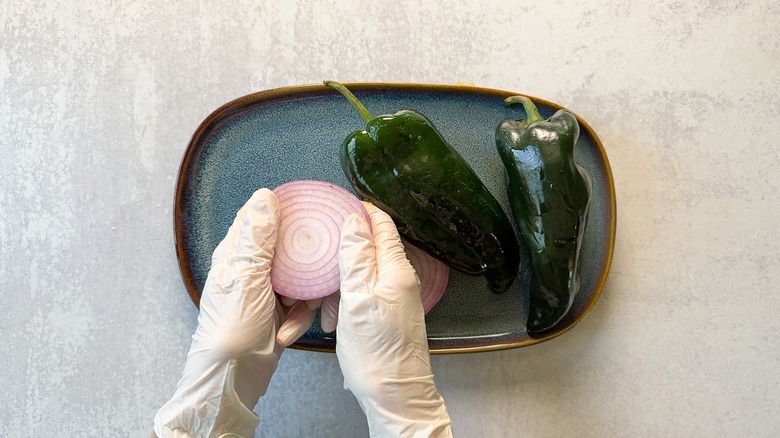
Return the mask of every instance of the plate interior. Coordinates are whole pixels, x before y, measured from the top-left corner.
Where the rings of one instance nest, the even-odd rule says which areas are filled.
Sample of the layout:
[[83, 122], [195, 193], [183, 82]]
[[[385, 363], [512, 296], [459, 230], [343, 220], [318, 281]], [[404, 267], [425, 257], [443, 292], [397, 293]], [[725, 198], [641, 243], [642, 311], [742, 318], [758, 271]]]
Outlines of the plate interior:
[[[339, 149], [348, 134], [365, 126], [357, 111], [336, 91], [323, 86], [301, 86], [267, 91], [246, 96], [229, 103], [212, 113], [197, 129], [182, 161], [176, 192], [174, 216], [177, 253], [187, 290], [197, 306], [209, 269], [211, 253], [225, 235], [237, 211], [256, 189], [275, 187], [289, 181], [304, 179], [328, 181], [354, 192], [343, 172], [339, 160]], [[426, 318], [431, 353], [480, 351], [523, 346], [549, 339], [569, 329], [584, 316], [596, 301], [607, 275], [614, 243], [615, 225], [614, 187], [607, 157], [599, 140], [587, 124], [580, 119], [581, 134], [576, 147], [576, 159], [590, 174], [593, 181], [593, 197], [582, 248], [581, 289], [569, 314], [557, 330], [538, 338], [529, 338], [525, 330], [527, 299], [531, 270], [525, 248], [519, 277], [507, 292], [497, 296], [489, 291], [483, 278], [470, 276], [451, 270], [449, 286], [443, 298]], [[444, 137], [468, 162], [511, 217], [504, 182], [503, 168], [495, 146], [495, 129], [502, 120], [526, 117], [521, 107], [505, 108], [501, 100], [514, 93], [470, 87], [387, 84], [346, 84], [374, 116], [391, 113], [403, 109], [414, 109], [428, 117]], [[321, 351], [335, 351], [335, 334], [322, 333], [318, 321], [293, 347]], [[542, 117], [550, 117], [560, 106], [534, 98]]]

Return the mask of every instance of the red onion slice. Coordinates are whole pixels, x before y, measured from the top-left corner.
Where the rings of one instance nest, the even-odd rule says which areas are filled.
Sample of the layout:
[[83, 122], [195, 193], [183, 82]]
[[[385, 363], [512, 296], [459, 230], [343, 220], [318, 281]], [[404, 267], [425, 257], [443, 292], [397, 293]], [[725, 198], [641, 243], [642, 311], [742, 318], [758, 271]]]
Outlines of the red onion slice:
[[[340, 287], [338, 263], [338, 251], [341, 229], [347, 217], [353, 213], [360, 213], [369, 224], [368, 215], [360, 200], [344, 188], [326, 182], [309, 180], [300, 180], [283, 184], [272, 190], [280, 202], [280, 220], [277, 242], [271, 270], [271, 281], [274, 291], [285, 297], [298, 300], [312, 300], [325, 297], [338, 291]], [[403, 239], [406, 254], [421, 282], [421, 297], [425, 313], [429, 312], [443, 296], [448, 283], [449, 267]]]
[[424, 312], [427, 313], [437, 304], [445, 292], [449, 278], [449, 267], [423, 250], [402, 239], [407, 257], [416, 272], [421, 284], [421, 296]]
[[277, 242], [271, 270], [271, 281], [274, 291], [280, 295], [299, 300], [311, 300], [324, 297], [338, 291], [340, 286], [338, 263], [338, 251], [341, 229], [347, 217], [353, 213], [362, 214], [365, 220], [370, 223], [367, 213], [360, 200], [354, 195], [342, 187], [322, 181], [300, 180], [283, 184], [272, 190], [280, 202], [280, 220]]

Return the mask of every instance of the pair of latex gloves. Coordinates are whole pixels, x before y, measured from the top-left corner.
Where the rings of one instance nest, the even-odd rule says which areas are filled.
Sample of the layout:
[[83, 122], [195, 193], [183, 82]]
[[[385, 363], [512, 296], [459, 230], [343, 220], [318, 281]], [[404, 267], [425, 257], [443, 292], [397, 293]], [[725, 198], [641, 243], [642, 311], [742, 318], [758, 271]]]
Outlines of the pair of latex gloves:
[[202, 294], [198, 324], [187, 358], [183, 375], [171, 400], [160, 409], [155, 417], [154, 431], [158, 437], [253, 437], [260, 419], [252, 410], [266, 390], [284, 347], [292, 343], [310, 327], [317, 306], [322, 306], [322, 326], [336, 328], [336, 353], [344, 378], [344, 387], [353, 393], [367, 418], [370, 434], [375, 437], [452, 437], [449, 417], [443, 400], [435, 386], [430, 364], [427, 338], [418, 280], [406, 256], [397, 229], [389, 216], [371, 204], [365, 203], [371, 223], [354, 213], [343, 225], [339, 250], [341, 293], [321, 302], [283, 302], [272, 290], [269, 275], [279, 220], [279, 204], [272, 191], [261, 189], [240, 209], [226, 236], [213, 253], [211, 269]]

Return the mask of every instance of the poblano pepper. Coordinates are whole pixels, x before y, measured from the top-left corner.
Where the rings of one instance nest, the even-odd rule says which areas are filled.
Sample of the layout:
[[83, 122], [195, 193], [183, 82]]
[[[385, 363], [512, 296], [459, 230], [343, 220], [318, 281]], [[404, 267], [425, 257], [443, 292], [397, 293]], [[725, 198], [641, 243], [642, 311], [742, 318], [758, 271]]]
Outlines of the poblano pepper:
[[579, 255], [592, 192], [590, 177], [584, 168], [576, 163], [574, 148], [579, 135], [579, 125], [575, 116], [566, 110], [560, 110], [547, 120], [543, 119], [531, 100], [522, 96], [511, 96], [504, 101], [506, 106], [522, 102], [526, 112], [527, 120], [506, 120], [498, 126], [496, 136], [497, 149], [505, 167], [507, 188], [512, 212], [523, 239], [529, 250], [534, 274], [531, 286], [529, 317], [527, 327], [529, 334], [534, 335], [553, 328], [563, 317], [571, 306], [579, 288]]
[[468, 274], [485, 275], [490, 289], [497, 293], [505, 291], [512, 283], [519, 269], [519, 247], [510, 221], [500, 205], [473, 170], [464, 160], [442, 137], [427, 118], [415, 111], [403, 110], [390, 115], [372, 116], [350, 91], [339, 83], [326, 81], [325, 85], [332, 87], [341, 93], [353, 104], [367, 124], [366, 129], [355, 131], [346, 138], [340, 153], [341, 162], [345, 172], [358, 194], [378, 206], [392, 217], [400, 234], [411, 242], [452, 267]]

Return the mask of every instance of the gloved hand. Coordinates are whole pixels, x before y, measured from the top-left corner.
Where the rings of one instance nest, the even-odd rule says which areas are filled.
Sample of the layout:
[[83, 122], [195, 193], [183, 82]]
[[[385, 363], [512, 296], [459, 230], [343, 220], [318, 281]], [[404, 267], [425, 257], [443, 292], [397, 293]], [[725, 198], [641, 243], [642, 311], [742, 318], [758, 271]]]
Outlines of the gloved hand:
[[252, 437], [260, 419], [251, 411], [266, 390], [284, 347], [298, 339], [311, 325], [318, 302], [287, 302], [291, 307], [284, 306], [272, 290], [269, 275], [279, 223], [279, 204], [274, 194], [266, 189], [259, 189], [239, 211], [226, 236], [213, 252], [211, 268], [202, 294], [198, 322], [181, 380], [173, 397], [157, 412], [154, 429], [158, 437], [216, 437], [229, 433]]
[[431, 368], [419, 282], [411, 265], [407, 259], [397, 230], [390, 217], [372, 204], [364, 203], [371, 221], [371, 227], [358, 215], [353, 214], [347, 220], [342, 230], [339, 252], [339, 262], [341, 281], [341, 297], [338, 315], [336, 352], [344, 378], [344, 386], [354, 394], [367, 418], [371, 437], [451, 437], [450, 419], [443, 399], [436, 389]]

